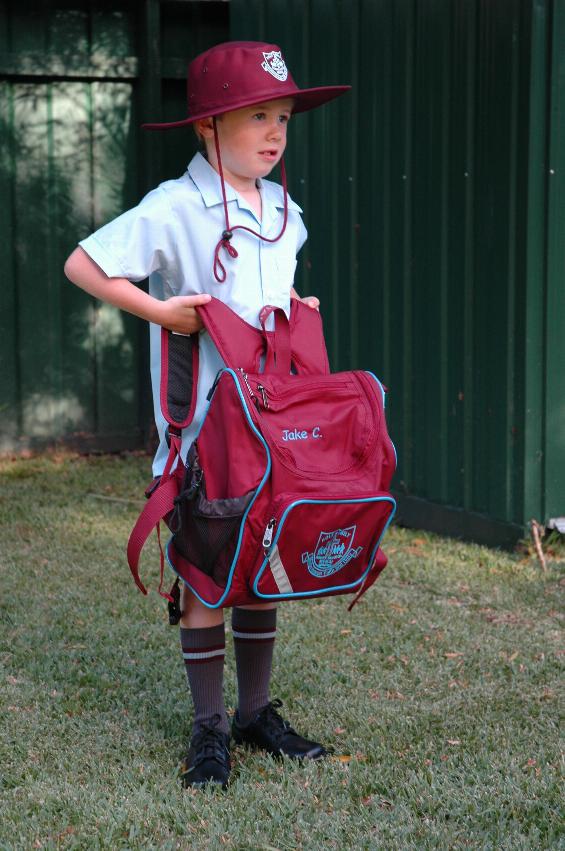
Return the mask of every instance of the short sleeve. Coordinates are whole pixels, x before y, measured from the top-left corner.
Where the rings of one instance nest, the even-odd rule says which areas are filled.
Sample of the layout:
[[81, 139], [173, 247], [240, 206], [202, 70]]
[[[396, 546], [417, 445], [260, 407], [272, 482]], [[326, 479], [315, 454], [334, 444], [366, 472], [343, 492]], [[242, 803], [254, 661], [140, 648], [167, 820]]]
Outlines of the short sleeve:
[[124, 277], [135, 282], [141, 281], [154, 272], [159, 272], [165, 281], [174, 277], [177, 264], [177, 252], [175, 236], [174, 214], [164, 190], [157, 188], [144, 197], [138, 206], [127, 211], [99, 229], [78, 244], [109, 277]]
[[299, 216], [299, 227], [298, 232], [296, 254], [300, 251], [307, 239], [308, 233], [306, 228], [303, 222], [302, 217]]

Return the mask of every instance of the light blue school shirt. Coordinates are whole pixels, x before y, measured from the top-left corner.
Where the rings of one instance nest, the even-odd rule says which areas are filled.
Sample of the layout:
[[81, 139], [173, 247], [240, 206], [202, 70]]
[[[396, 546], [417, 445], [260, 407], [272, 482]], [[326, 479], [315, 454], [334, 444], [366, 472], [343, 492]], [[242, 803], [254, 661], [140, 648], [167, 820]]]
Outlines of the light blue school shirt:
[[[307, 233], [301, 218], [301, 208], [289, 198], [287, 228], [279, 242], [267, 243], [244, 231], [235, 231], [232, 242], [240, 256], [232, 259], [224, 249], [220, 249], [220, 258], [227, 271], [226, 283], [218, 283], [213, 274], [214, 249], [225, 227], [220, 178], [202, 154], [197, 153], [181, 178], [164, 182], [144, 197], [139, 205], [116, 218], [79, 243], [86, 252], [109, 277], [124, 277], [136, 283], [149, 277], [149, 293], [162, 301], [175, 295], [209, 294], [223, 301], [249, 323], [260, 328], [259, 313], [265, 304], [280, 306], [288, 312], [298, 252], [306, 240]], [[226, 188], [230, 226], [240, 224], [251, 228], [270, 238], [279, 235], [283, 220], [283, 187], [268, 180], [257, 180], [262, 199], [262, 218], [260, 222], [249, 204], [227, 183]], [[199, 334], [200, 358], [197, 402], [193, 423], [183, 431], [182, 454], [184, 459], [199, 429], [207, 407], [206, 395], [218, 372], [225, 365], [206, 331]], [[154, 476], [162, 472], [168, 452], [164, 436], [166, 424], [159, 403], [160, 373], [160, 326], [150, 324], [151, 376], [155, 419], [160, 441], [153, 463]]]

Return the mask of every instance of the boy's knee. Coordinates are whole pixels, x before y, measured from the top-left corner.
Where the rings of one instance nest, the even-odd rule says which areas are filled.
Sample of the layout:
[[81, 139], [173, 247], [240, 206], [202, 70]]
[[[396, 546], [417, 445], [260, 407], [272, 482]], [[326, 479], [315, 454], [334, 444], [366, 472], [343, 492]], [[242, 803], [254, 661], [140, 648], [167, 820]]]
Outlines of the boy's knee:
[[219, 609], [211, 609], [203, 604], [195, 594], [185, 585], [183, 585], [181, 606], [182, 612], [182, 616], [180, 622], [180, 626], [184, 628], [205, 628], [211, 626], [215, 626], [223, 622], [223, 610]]

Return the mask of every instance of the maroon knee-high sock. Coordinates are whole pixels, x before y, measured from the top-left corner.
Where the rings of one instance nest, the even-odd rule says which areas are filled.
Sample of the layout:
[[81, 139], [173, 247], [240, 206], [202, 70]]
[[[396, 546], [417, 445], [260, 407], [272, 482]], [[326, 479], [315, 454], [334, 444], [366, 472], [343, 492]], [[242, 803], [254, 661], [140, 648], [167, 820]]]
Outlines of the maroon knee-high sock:
[[194, 705], [193, 733], [197, 732], [203, 724], [210, 723], [217, 714], [220, 718], [218, 729], [228, 734], [229, 730], [223, 695], [223, 677], [225, 650], [225, 634], [223, 622], [215, 627], [190, 629], [180, 627], [181, 647], [186, 669], [188, 682]]
[[238, 683], [238, 716], [240, 724], [244, 726], [250, 722], [260, 709], [269, 703], [269, 685], [271, 674], [276, 627], [277, 609], [253, 610], [234, 608], [232, 612], [232, 623]]

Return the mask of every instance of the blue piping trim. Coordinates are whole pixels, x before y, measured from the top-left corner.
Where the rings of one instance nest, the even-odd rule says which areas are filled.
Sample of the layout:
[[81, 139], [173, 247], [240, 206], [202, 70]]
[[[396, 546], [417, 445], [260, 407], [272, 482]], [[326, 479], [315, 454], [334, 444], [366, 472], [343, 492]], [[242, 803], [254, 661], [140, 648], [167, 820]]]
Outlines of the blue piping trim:
[[383, 408], [384, 410], [386, 407], [386, 394], [384, 388], [382, 384], [375, 374], [370, 371], [366, 370], [365, 373], [372, 377], [378, 385], [381, 391], [382, 396]]
[[396, 501], [389, 496], [358, 499], [351, 499], [335, 500], [329, 499], [323, 500], [305, 499], [297, 500], [289, 505], [283, 514], [270, 549], [277, 543], [287, 516], [290, 510], [300, 504], [350, 504], [370, 502], [380, 502], [387, 501], [391, 503], [393, 507], [392, 511], [371, 554], [367, 568], [359, 579], [352, 583], [345, 585], [337, 585], [317, 591], [299, 592], [287, 594], [263, 594], [258, 589], [258, 584], [268, 564], [268, 557], [265, 558], [253, 584], [253, 590], [256, 595], [264, 599], [283, 599], [302, 598], [314, 596], [320, 596], [338, 590], [345, 591], [354, 588], [364, 581], [372, 565], [381, 541], [396, 511]]
[[[370, 371], [365, 372], [372, 377], [376, 381], [380, 388], [383, 398], [383, 410], [387, 409], [386, 408], [386, 394], [384, 390], [383, 386], [379, 379]], [[398, 468], [398, 457], [396, 448], [394, 442], [390, 438], [389, 434], [389, 439], [391, 443], [395, 456], [395, 464]]]
[[[241, 390], [236, 373], [231, 368], [226, 368], [220, 371], [231, 375], [237, 389], [243, 409], [252, 430], [265, 448], [267, 459], [266, 470], [253, 498], [249, 504], [242, 518], [236, 549], [227, 580], [225, 591], [216, 603], [212, 604], [203, 599], [190, 583], [183, 579], [184, 583], [205, 606], [211, 609], [219, 608], [230, 591], [233, 576], [239, 555], [246, 519], [256, 499], [269, 477], [271, 469], [271, 457], [268, 445], [254, 424], [249, 414], [247, 404]], [[169, 547], [172, 540], [172, 536], [166, 547], [166, 557], [169, 565], [177, 576], [179, 575], [172, 562], [169, 553]]]

